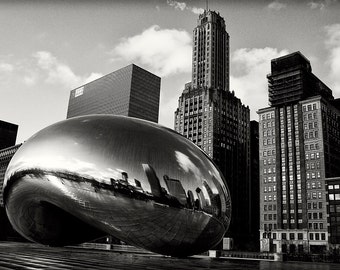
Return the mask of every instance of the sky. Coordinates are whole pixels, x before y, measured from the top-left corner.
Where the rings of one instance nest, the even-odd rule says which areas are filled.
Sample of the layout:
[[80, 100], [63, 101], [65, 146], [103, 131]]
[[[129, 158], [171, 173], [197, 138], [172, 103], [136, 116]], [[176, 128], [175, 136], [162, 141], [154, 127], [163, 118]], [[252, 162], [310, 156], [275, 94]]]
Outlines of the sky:
[[[206, 1], [139, 0], [55, 1], [50, 0], [42, 1], [35, 0], [27, 1], [0, 1], [0, 120], [19, 124], [17, 143], [21, 143], [43, 128], [66, 118], [70, 90], [133, 63], [161, 77], [161, 92], [159, 118], [159, 123], [173, 129], [174, 114], [185, 83], [191, 81], [192, 44], [192, 32], [197, 23], [198, 16], [206, 7]], [[257, 110], [268, 106], [268, 89], [266, 75], [270, 73], [270, 60], [297, 51], [305, 55], [311, 62], [313, 73], [333, 90], [334, 98], [340, 97], [340, 0], [268, 0], [209, 0], [207, 8], [217, 11], [225, 19], [227, 32], [230, 36], [230, 76], [231, 88], [244, 104], [250, 107], [251, 120], [258, 120]]]

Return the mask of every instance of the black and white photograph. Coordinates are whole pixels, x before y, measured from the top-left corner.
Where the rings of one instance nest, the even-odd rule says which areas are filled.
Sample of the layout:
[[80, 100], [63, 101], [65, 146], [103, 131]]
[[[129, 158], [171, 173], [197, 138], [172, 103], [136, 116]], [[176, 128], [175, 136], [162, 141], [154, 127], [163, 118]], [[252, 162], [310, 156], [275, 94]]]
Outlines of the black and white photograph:
[[340, 0], [334, 0], [97, 0], [26, 0], [2, 0], [0, 4], [0, 269], [221, 269], [334, 270], [340, 268]]

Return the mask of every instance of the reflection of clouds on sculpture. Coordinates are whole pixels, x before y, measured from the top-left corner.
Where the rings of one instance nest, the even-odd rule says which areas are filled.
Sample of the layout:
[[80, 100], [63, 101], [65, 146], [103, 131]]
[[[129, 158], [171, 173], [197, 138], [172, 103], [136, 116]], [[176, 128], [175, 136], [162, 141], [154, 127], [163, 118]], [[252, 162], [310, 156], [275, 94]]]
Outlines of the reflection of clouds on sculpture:
[[175, 151], [176, 159], [181, 168], [187, 173], [192, 172], [192, 173], [195, 177], [197, 180], [202, 181], [203, 176], [199, 168], [192, 162], [188, 156], [178, 151]]

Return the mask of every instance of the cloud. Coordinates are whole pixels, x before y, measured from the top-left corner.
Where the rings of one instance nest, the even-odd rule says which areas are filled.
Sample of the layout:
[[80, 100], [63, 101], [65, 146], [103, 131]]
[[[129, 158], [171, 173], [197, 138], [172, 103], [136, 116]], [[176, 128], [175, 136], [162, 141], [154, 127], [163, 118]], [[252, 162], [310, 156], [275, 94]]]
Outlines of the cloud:
[[172, 0], [167, 0], [167, 4], [172, 7], [173, 7], [178, 10], [185, 11], [183, 10], [188, 10], [194, 13], [195, 14], [202, 14], [204, 11], [204, 9], [202, 8], [193, 7], [189, 6], [184, 2], [180, 2]]
[[278, 11], [287, 7], [287, 4], [281, 3], [277, 1], [273, 1], [275, 2], [272, 2], [267, 6], [268, 8], [273, 10]]
[[103, 76], [103, 74], [99, 73], [91, 73], [89, 76], [82, 79], [83, 83], [84, 84], [88, 83], [97, 79]]
[[23, 79], [24, 83], [28, 86], [30, 86], [34, 85], [37, 81], [38, 77], [36, 73], [31, 72], [30, 74], [24, 75]]
[[4, 63], [0, 63], [0, 72], [10, 72], [14, 71], [14, 66], [12, 64], [6, 63], [2, 62]]
[[[61, 84], [70, 89], [74, 88], [101, 76], [103, 75], [96, 73], [92, 73], [88, 76], [84, 76], [84, 77], [76, 75], [69, 66], [61, 62], [54, 56], [50, 52], [44, 51], [39, 51], [35, 53], [34, 52], [33, 56], [37, 61], [37, 65], [40, 70], [45, 72], [44, 77], [46, 75], [45, 82], [51, 84]], [[35, 82], [34, 78], [34, 74], [30, 76], [27, 76], [24, 80], [27, 84], [32, 83], [31, 84]]]
[[160, 76], [166, 76], [173, 75], [177, 73], [187, 72], [191, 72], [191, 53], [192, 49], [191, 42], [191, 37], [188, 32], [183, 30], [171, 29], [161, 29], [158, 25], [154, 25], [145, 30], [140, 34], [130, 37], [122, 39], [121, 43], [114, 48], [112, 52], [113, 58], [114, 60], [121, 59], [139, 64], [144, 65], [154, 73]]
[[320, 3], [316, 2], [309, 2], [307, 5], [312, 9], [317, 9], [324, 10], [325, 6], [323, 3], [319, 2]]
[[339, 2], [336, 0], [325, 0], [321, 1], [316, 1], [318, 2], [312, 1], [306, 4], [311, 8], [309, 9], [316, 9], [323, 10], [329, 6], [333, 4]]
[[272, 59], [288, 54], [288, 50], [279, 50], [275, 48], [265, 47], [267, 48], [242, 48], [235, 51], [231, 56], [231, 64], [232, 70], [230, 78], [231, 87], [230, 89], [235, 91], [236, 96], [240, 98], [243, 104], [248, 105], [251, 110], [251, 119], [258, 119], [256, 112], [257, 110], [268, 106], [268, 86], [266, 75], [270, 73], [270, 64]]
[[327, 62], [330, 67], [330, 72], [329, 77], [332, 82], [332, 90], [336, 92], [338, 94], [334, 96], [336, 96], [340, 94], [340, 75], [339, 77], [340, 71], [340, 24], [334, 24], [325, 27], [327, 37], [325, 41], [326, 48], [329, 50], [329, 55], [328, 62]]
[[46, 71], [47, 75], [46, 82], [50, 84], [60, 83], [70, 88], [76, 87], [80, 81], [80, 77], [76, 76], [69, 66], [58, 61], [50, 52], [44, 51], [39, 51], [33, 55], [37, 60], [38, 67], [42, 70]]

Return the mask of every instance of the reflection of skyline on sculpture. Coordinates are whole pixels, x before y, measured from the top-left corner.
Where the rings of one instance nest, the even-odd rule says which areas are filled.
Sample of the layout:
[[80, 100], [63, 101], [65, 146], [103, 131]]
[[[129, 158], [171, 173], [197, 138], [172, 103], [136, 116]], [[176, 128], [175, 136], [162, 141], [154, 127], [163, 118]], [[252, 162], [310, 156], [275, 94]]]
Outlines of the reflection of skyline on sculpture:
[[[30, 157], [22, 157], [16, 160], [17, 168], [13, 168], [12, 162], [8, 168], [8, 172], [25, 169], [26, 164], [36, 164], [37, 168], [53, 170], [75, 171], [82, 175], [87, 175], [99, 179], [104, 182], [109, 183], [111, 178], [118, 178], [124, 171], [129, 172], [130, 179], [139, 179], [144, 181], [145, 190], [151, 191], [142, 168], [131, 167], [127, 164], [121, 163], [121, 160], [131, 159], [131, 163], [135, 163], [134, 157], [139, 156], [140, 162], [147, 159], [148, 151], [147, 147], [151, 144], [147, 136], [139, 139], [141, 148], [135, 156], [128, 153], [135, 152], [132, 145], [125, 146], [125, 151], [120, 152], [122, 156], [117, 157], [108, 153], [101, 153], [100, 155], [90, 154], [95, 153], [94, 149], [101, 148], [105, 145], [105, 140], [100, 139], [104, 136], [100, 132], [96, 132], [94, 141], [87, 147], [80, 147], [80, 142], [76, 139], [70, 140], [53, 131], [47, 136], [53, 136], [42, 142], [39, 139], [38, 146], [34, 143], [29, 150], [32, 154]], [[170, 176], [175, 179], [179, 179], [188, 174], [194, 179], [204, 179], [204, 177], [210, 177], [218, 173], [215, 168], [211, 168], [211, 165], [197, 156], [194, 156], [196, 160], [190, 160], [186, 154], [176, 150], [174, 155], [166, 155], [173, 158], [170, 160], [165, 160], [161, 149], [153, 149], [159, 153], [155, 159], [153, 167], [163, 175], [161, 166], [156, 165], [168, 161], [169, 163], [178, 162], [178, 167], [182, 170], [175, 170], [176, 174]], [[211, 175], [203, 175], [198, 168], [203, 163], [205, 167], [210, 169], [209, 171]], [[194, 190], [193, 181], [183, 184], [186, 190]], [[130, 136], [134, 134], [129, 134], [128, 136], [122, 135], [117, 139], [114, 135], [112, 139], [119, 141], [124, 137], [127, 142]], [[162, 175], [159, 181], [166, 187]], [[215, 186], [210, 187], [216, 192], [218, 191]], [[123, 146], [118, 146], [114, 145], [111, 147], [123, 148]], [[53, 141], [58, 141], [57, 145], [53, 145]], [[56, 153], [50, 157], [49, 152]], [[85, 155], [87, 157], [86, 161], [82, 160]], [[190, 147], [196, 148], [195, 144]], [[27, 147], [23, 144], [22, 148]], [[82, 120], [86, 122], [91, 120]], [[219, 175], [214, 177], [220, 178]], [[63, 145], [62, 149], [59, 145]]]
[[[175, 254], [182, 248], [184, 253], [203, 251], [205, 241], [209, 247], [220, 240], [230, 223], [231, 208], [229, 192], [221, 175], [209, 158], [194, 144], [171, 130], [149, 122], [130, 118], [109, 116], [85, 116], [60, 122], [41, 131], [28, 140], [13, 158], [8, 168], [5, 183], [5, 204], [10, 216], [15, 201], [20, 204], [22, 200], [31, 200], [26, 194], [33, 186], [39, 200], [35, 208], [39, 208], [42, 213], [54, 205], [59, 209], [104, 232], [112, 234], [126, 242], [165, 254]], [[21, 224], [22, 220], [13, 216], [12, 221], [15, 227], [31, 240], [48, 243], [44, 236], [36, 240], [30, 228], [35, 228], [30, 218]], [[141, 240], [138, 238], [152, 237], [151, 226], [155, 232], [154, 240]], [[64, 245], [66, 240], [61, 238], [52, 245]], [[132, 228], [136, 226], [147, 227], [137, 232]], [[169, 221], [161, 226], [158, 220], [162, 222]], [[47, 204], [40, 205], [45, 199]], [[26, 212], [22, 205], [23, 216]], [[44, 231], [48, 236], [51, 232]], [[197, 247], [191, 247], [194, 242]]]

